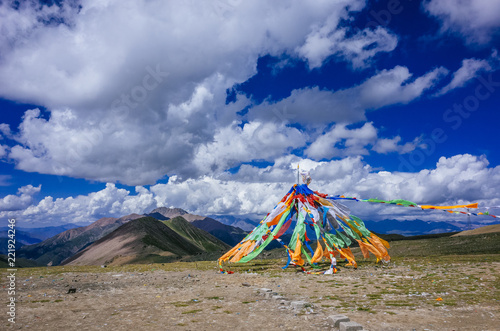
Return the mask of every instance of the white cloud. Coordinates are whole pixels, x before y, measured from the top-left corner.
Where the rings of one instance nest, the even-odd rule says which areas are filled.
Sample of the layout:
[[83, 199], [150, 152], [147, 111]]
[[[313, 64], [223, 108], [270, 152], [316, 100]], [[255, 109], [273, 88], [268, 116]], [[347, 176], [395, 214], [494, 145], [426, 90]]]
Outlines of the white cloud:
[[31, 224], [39, 223], [44, 225], [66, 223], [89, 223], [103, 217], [118, 217], [134, 213], [143, 213], [148, 212], [155, 208], [156, 203], [151, 192], [143, 187], [135, 187], [135, 195], [131, 195], [129, 190], [123, 189], [119, 189], [114, 184], [108, 183], [104, 189], [85, 195], [80, 195], [75, 197], [61, 198], [54, 198], [48, 195], [36, 205], [32, 205], [17, 213], [18, 219]]
[[412, 152], [420, 144], [421, 138], [419, 137], [415, 138], [412, 142], [407, 142], [402, 145], [398, 144], [402, 141], [400, 136], [397, 136], [393, 138], [379, 138], [372, 148], [375, 152], [382, 154], [386, 154], [390, 152], [397, 152], [400, 154], [404, 154]]
[[490, 65], [487, 60], [467, 59], [463, 59], [461, 67], [457, 71], [453, 73], [453, 79], [437, 93], [438, 96], [447, 93], [452, 90], [463, 86], [469, 81], [478, 75], [482, 71], [487, 71], [493, 69]]
[[1, 136], [7, 137], [5, 138], [10, 138], [12, 134], [9, 125], [4, 123], [1, 123], [0, 126], [0, 133], [3, 135], [0, 135], [0, 139], [4, 138]]
[[365, 155], [369, 155], [369, 148], [377, 153], [386, 154], [390, 152], [397, 152], [401, 154], [409, 153], [417, 147], [420, 140], [417, 136], [413, 142], [408, 142], [400, 145], [401, 139], [400, 135], [393, 138], [379, 138], [377, 130], [371, 122], [367, 122], [361, 128], [350, 129], [343, 125], [337, 124], [329, 131], [321, 135], [306, 149], [305, 154], [314, 159], [329, 159], [339, 157]]
[[[245, 101], [233, 103], [223, 107], [225, 96], [219, 78], [215, 78], [199, 85], [190, 99], [178, 104], [170, 104], [163, 114], [146, 108], [140, 112], [131, 110], [127, 113], [114, 112], [106, 113], [104, 118], [82, 121], [81, 114], [72, 109], [53, 110], [49, 121], [43, 118], [38, 109], [27, 111], [21, 124], [19, 134], [14, 137], [19, 144], [11, 148], [9, 157], [16, 161], [16, 167], [24, 171], [76, 177], [106, 182], [120, 181], [132, 185], [154, 184], [157, 180], [167, 174], [179, 173], [186, 176], [195, 176], [207, 170], [194, 168], [191, 164], [196, 148], [212, 139], [217, 131], [217, 126], [230, 125], [224, 117], [232, 118], [237, 110], [244, 106]], [[216, 89], [215, 96], [207, 90], [209, 85]], [[217, 110], [222, 113], [217, 116]]]
[[8, 146], [0, 145], [0, 158], [1, 158], [7, 155]]
[[397, 66], [389, 70], [383, 70], [369, 78], [361, 84], [345, 89], [335, 91], [321, 90], [317, 87], [293, 90], [290, 96], [280, 101], [274, 103], [267, 101], [250, 109], [248, 119], [278, 120], [291, 123], [299, 123], [303, 125], [324, 127], [324, 125], [332, 122], [348, 124], [366, 120], [365, 115], [366, 111], [378, 109], [387, 106], [398, 104], [406, 104], [418, 98], [426, 91], [431, 88], [449, 72], [442, 66], [412, 80], [412, 75], [406, 67]]
[[200, 146], [195, 153], [193, 163], [197, 168], [204, 169], [210, 169], [212, 172], [219, 173], [242, 162], [249, 162], [256, 159], [271, 161], [275, 158], [284, 154], [296, 148], [302, 147], [305, 143], [307, 138], [298, 130], [292, 127], [288, 127], [281, 123], [253, 121], [240, 126], [235, 121], [229, 126], [219, 129], [214, 136], [214, 141]]
[[327, 25], [319, 28], [308, 35], [305, 44], [297, 49], [298, 54], [308, 60], [309, 68], [316, 68], [321, 67], [326, 58], [334, 54], [350, 62], [354, 68], [363, 68], [367, 66], [375, 55], [381, 52], [388, 52], [392, 51], [396, 48], [398, 39], [395, 35], [391, 34], [385, 29], [379, 26], [375, 30], [365, 29], [350, 37], [346, 37], [347, 29], [341, 29], [335, 30], [336, 26]]
[[[18, 195], [7, 199], [18, 199], [25, 195], [30, 202], [12, 202], [19, 208], [8, 208], [0, 213], [0, 217], [15, 217], [25, 224], [56, 224], [62, 222], [90, 222], [104, 216], [121, 216], [133, 213], [146, 213], [159, 206], [179, 207], [200, 215], [223, 214], [265, 216], [296, 181], [296, 166], [299, 161], [302, 169], [310, 170], [313, 180], [309, 187], [315, 190], [332, 195], [340, 194], [362, 198], [396, 199], [401, 198], [421, 204], [434, 204], [447, 205], [479, 202], [480, 207], [500, 205], [500, 195], [497, 188], [500, 184], [500, 166], [490, 168], [487, 158], [464, 154], [448, 158], [442, 157], [433, 169], [427, 169], [414, 173], [378, 171], [362, 161], [361, 157], [348, 157], [341, 160], [318, 162], [291, 155], [277, 159], [274, 165], [264, 168], [246, 165], [234, 174], [226, 173], [218, 179], [206, 176], [198, 179], [178, 180], [174, 177], [166, 184], [157, 184], [149, 188], [135, 187], [135, 195], [127, 190], [118, 188], [113, 184], [109, 184], [102, 190], [82, 196], [55, 199], [49, 196], [36, 203], [32, 203], [31, 196], [41, 189], [29, 186], [20, 189]], [[388, 218], [396, 219], [453, 220], [465, 222], [463, 217], [437, 211], [422, 211], [417, 209], [366, 203], [347, 203], [353, 213], [366, 219], [375, 220]]]
[[349, 130], [345, 125], [336, 125], [328, 132], [317, 138], [305, 151], [306, 155], [314, 159], [330, 159], [335, 157], [339, 157], [351, 155], [365, 155], [369, 154], [366, 146], [375, 142], [377, 138], [377, 132], [372, 123], [365, 123], [361, 128]]
[[21, 210], [30, 206], [33, 201], [33, 196], [38, 193], [41, 189], [41, 184], [37, 187], [33, 187], [32, 185], [28, 185], [22, 187], [18, 189], [17, 195], [8, 195], [1, 199], [0, 200], [0, 212], [11, 211], [16, 211]]
[[421, 96], [423, 92], [435, 85], [442, 77], [448, 74], [448, 70], [442, 67], [439, 67], [409, 82], [412, 75], [406, 67], [397, 66], [391, 70], [384, 70], [371, 78], [358, 87], [359, 92], [359, 96], [367, 109], [375, 109], [394, 104], [405, 104]]
[[[263, 1], [245, 2], [241, 1], [222, 6], [223, 0], [206, 1], [195, 5], [188, 2], [162, 1], [102, 1], [83, 1], [81, 10], [58, 10], [56, 6], [44, 6], [38, 11], [37, 6], [24, 5], [18, 10], [12, 10], [8, 4], [2, 4], [2, 31], [10, 31], [4, 39], [0, 40], [0, 47], [3, 51], [3, 62], [0, 68], [0, 90], [4, 97], [43, 105], [53, 109], [62, 107], [96, 109], [109, 106], [115, 98], [128, 91], [143, 80], [145, 67], [158, 65], [169, 74], [161, 86], [162, 101], [167, 100], [175, 104], [192, 94], [193, 88], [200, 82], [216, 73], [223, 74], [230, 82], [243, 82], [255, 73], [256, 59], [263, 54], [279, 54], [300, 47], [317, 24], [323, 25], [328, 20], [334, 30], [339, 21], [348, 17], [350, 12], [360, 10], [364, 5], [364, 1], [327, 1], [319, 3], [308, 3], [293, 1], [282, 3]], [[39, 18], [54, 17], [63, 19], [71, 24], [54, 26], [41, 23]]]
[[[89, 1], [82, 1], [81, 8], [36, 6], [25, 3], [16, 11], [3, 2], [0, 10], [2, 17], [0, 29], [5, 32], [0, 39], [0, 96], [9, 100], [33, 103], [47, 108], [50, 117], [36, 109], [27, 111], [17, 133], [8, 138], [16, 141], [6, 155], [23, 171], [74, 177], [104, 182], [121, 182], [130, 185], [153, 184], [165, 175], [177, 175], [183, 178], [195, 177], [211, 172], [205, 165], [214, 158], [207, 151], [218, 153], [217, 168], [252, 157], [269, 158], [289, 150], [290, 146], [304, 144], [305, 138], [295, 129], [276, 124], [266, 124], [267, 120], [254, 118], [239, 133], [233, 123], [242, 119], [236, 112], [252, 104], [245, 96], [237, 95], [237, 102], [226, 104], [226, 90], [254, 75], [258, 58], [263, 55], [294, 54], [320, 26], [328, 26], [328, 31], [335, 34], [339, 24], [364, 7], [365, 1], [286, 2], [252, 1], [207, 1], [194, 5], [188, 2], [150, 1]], [[382, 30], [362, 32], [346, 39], [339, 39], [339, 56], [358, 63], [369, 60], [373, 54], [364, 46], [393, 38]], [[256, 141], [242, 139], [253, 126], [259, 126], [261, 133], [274, 133], [278, 139], [268, 139], [260, 143], [265, 155], [256, 155]], [[303, 100], [307, 91], [298, 96], [294, 110], [303, 115], [309, 107]], [[358, 121], [364, 118], [363, 110], [357, 110], [344, 121]], [[317, 106], [325, 107], [331, 98], [326, 91]], [[236, 141], [223, 142], [221, 132], [229, 133]], [[340, 110], [333, 115], [323, 116], [331, 121], [342, 115]], [[230, 143], [231, 151], [224, 153], [221, 144]], [[236, 142], [248, 154], [235, 151]], [[313, 96], [320, 94], [313, 87], [309, 92]], [[340, 96], [338, 103], [347, 105], [347, 101]], [[62, 21], [66, 24], [49, 23]]]
[[500, 27], [500, 2], [488, 0], [428, 0], [423, 3], [423, 6], [428, 13], [440, 19], [442, 32], [448, 31], [459, 34], [468, 44], [477, 45], [483, 45], [489, 43], [496, 33], [498, 34]]

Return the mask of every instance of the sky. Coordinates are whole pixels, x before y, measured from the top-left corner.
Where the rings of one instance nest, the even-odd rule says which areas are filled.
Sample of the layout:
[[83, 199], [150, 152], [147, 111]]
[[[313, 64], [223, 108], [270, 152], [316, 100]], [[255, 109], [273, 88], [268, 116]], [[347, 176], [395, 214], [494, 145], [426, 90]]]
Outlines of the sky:
[[[296, 181], [297, 164], [312, 175], [311, 189], [332, 195], [341, 194], [363, 198], [406, 199], [421, 204], [447, 205], [479, 202], [480, 210], [493, 212], [500, 203], [500, 152], [498, 134], [500, 115], [500, 0], [402, 0], [270, 1], [217, 0], [205, 1], [119, 0], [83, 1], [1, 1], [0, 12], [0, 219], [16, 218], [18, 226], [31, 227], [70, 223], [87, 224], [103, 217], [146, 213], [157, 207], [178, 207], [200, 215], [232, 215], [257, 219], [264, 217]], [[351, 202], [351, 213], [372, 221], [382, 219], [445, 221], [466, 224], [467, 216]], [[496, 220], [490, 217], [474, 218], [480, 224]]]

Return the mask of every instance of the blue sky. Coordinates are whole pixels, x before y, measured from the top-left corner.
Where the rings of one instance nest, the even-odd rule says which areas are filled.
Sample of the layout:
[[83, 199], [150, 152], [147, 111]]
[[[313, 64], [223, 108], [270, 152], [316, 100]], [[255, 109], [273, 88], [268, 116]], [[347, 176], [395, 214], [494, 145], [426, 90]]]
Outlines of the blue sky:
[[[147, 212], [158, 206], [180, 207], [197, 214], [243, 215], [258, 218], [265, 215], [294, 182], [296, 164], [312, 173], [312, 188], [327, 193], [386, 199], [402, 198], [425, 204], [448, 204], [478, 202], [482, 208], [500, 206], [500, 152], [496, 127], [500, 121], [500, 1], [427, 0], [327, 1], [320, 3], [214, 0], [201, 4], [158, 1], [76, 1], [14, 5], [8, 1], [1, 3], [0, 77], [0, 217], [14, 217], [26, 227], [74, 222], [89, 223], [101, 217]], [[355, 214], [374, 220], [383, 218], [442, 220], [458, 223], [467, 221], [459, 217], [369, 206], [356, 207]]]

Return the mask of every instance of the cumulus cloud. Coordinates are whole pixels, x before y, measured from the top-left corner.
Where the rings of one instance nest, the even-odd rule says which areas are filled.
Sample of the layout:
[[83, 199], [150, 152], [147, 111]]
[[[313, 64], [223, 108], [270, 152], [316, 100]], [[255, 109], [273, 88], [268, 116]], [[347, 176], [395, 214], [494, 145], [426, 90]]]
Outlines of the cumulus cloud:
[[[17, 162], [17, 168], [25, 171], [83, 178], [106, 182], [120, 181], [130, 185], [153, 184], [166, 174], [187, 178], [222, 171], [241, 162], [249, 162], [255, 159], [271, 160], [296, 148], [303, 147], [311, 138], [309, 134], [290, 127], [285, 123], [296, 123], [322, 127], [331, 122], [352, 123], [364, 119], [366, 111], [400, 103], [407, 103], [419, 97], [426, 90], [433, 86], [446, 71], [442, 68], [435, 69], [413, 80], [407, 68], [398, 66], [390, 70], [384, 70], [357, 86], [333, 92], [320, 90], [316, 87], [293, 91], [291, 96], [275, 104], [266, 102], [251, 109], [247, 116], [249, 122], [241, 124], [235, 119], [237, 111], [249, 104], [249, 100], [240, 95], [235, 102], [225, 104], [225, 79], [217, 75], [197, 85], [189, 99], [178, 104], [169, 104], [162, 115], [150, 110], [139, 113], [133, 109], [127, 109], [122, 106], [111, 112], [110, 117], [90, 120], [82, 123], [80, 114], [71, 109], [52, 111], [50, 119], [45, 119], [38, 109], [29, 110], [25, 114], [18, 133], [13, 138], [19, 143], [12, 147], [8, 156]], [[308, 150], [309, 155], [316, 158], [362, 154], [366, 154], [365, 145], [371, 144], [376, 146], [375, 151], [389, 152], [389, 144], [377, 145], [374, 137], [344, 137], [338, 132], [343, 124], [338, 124], [327, 136], [316, 138]], [[335, 133], [339, 133], [339, 140], [345, 139], [347, 151], [325, 148]], [[397, 152], [409, 151], [414, 144], [407, 144], [405, 148], [394, 147]], [[368, 134], [369, 123], [359, 134]], [[132, 115], [139, 117], [136, 121], [129, 120]]]
[[423, 3], [424, 9], [431, 15], [436, 17], [440, 20], [442, 32], [450, 32], [455, 33], [463, 37], [468, 44], [475, 45], [483, 45], [489, 43], [492, 39], [494, 35], [500, 31], [500, 2], [496, 1], [484, 0], [428, 0]]
[[[363, 0], [313, 3], [294, 2], [278, 3], [263, 1], [247, 2], [241, 1], [227, 2], [223, 0], [205, 1], [201, 4], [179, 3], [171, 1], [83, 1], [78, 10], [63, 10], [54, 5], [50, 7], [27, 4], [18, 9], [13, 9], [6, 2], [2, 6], [2, 31], [10, 31], [0, 45], [4, 53], [0, 74], [0, 85], [3, 96], [11, 99], [27, 101], [54, 109], [63, 107], [96, 109], [111, 104], [115, 98], [134, 87], [135, 82], [142, 82], [145, 68], [158, 66], [170, 74], [161, 87], [162, 101], [183, 101], [192, 94], [196, 84], [216, 73], [222, 74], [234, 83], [244, 81], [255, 73], [256, 59], [263, 54], [281, 54], [301, 46], [318, 25], [328, 24], [334, 32], [340, 20], [348, 18], [350, 13], [361, 10], [365, 4]], [[70, 22], [66, 24], [49, 24], [42, 18], [56, 16], [55, 22]]]
[[417, 146], [420, 140], [418, 137], [412, 142], [408, 142], [400, 145], [401, 139], [400, 135], [393, 138], [379, 138], [377, 130], [371, 122], [367, 122], [361, 128], [350, 129], [344, 125], [335, 125], [332, 129], [318, 137], [315, 141], [311, 143], [305, 152], [307, 156], [317, 160], [322, 159], [329, 159], [339, 157], [362, 155], [369, 155], [369, 148], [375, 152], [385, 154], [391, 152], [396, 152], [403, 154], [413, 151]]
[[370, 123], [365, 123], [361, 128], [349, 130], [345, 125], [336, 125], [331, 130], [314, 141], [305, 151], [306, 155], [315, 159], [326, 159], [350, 155], [365, 155], [369, 153], [366, 147], [368, 144], [372, 144], [377, 138], [377, 132], [374, 126]]
[[[18, 210], [0, 211], [0, 217], [16, 217], [26, 223], [33, 222], [51, 224], [63, 222], [77, 222], [88, 223], [104, 216], [121, 216], [133, 213], [146, 213], [157, 207], [180, 207], [199, 215], [220, 214], [265, 216], [296, 181], [296, 166], [299, 161], [301, 169], [310, 170], [313, 179], [310, 188], [333, 195], [340, 194], [361, 198], [406, 199], [421, 204], [436, 204], [447, 205], [479, 202], [480, 207], [499, 205], [500, 166], [490, 167], [486, 157], [464, 154], [447, 158], [441, 157], [434, 168], [411, 173], [380, 171], [363, 162], [360, 156], [320, 162], [291, 155], [279, 158], [272, 165], [262, 168], [245, 164], [235, 173], [226, 173], [218, 179], [208, 176], [180, 181], [174, 177], [166, 184], [158, 184], [148, 188], [137, 186], [134, 193], [109, 183], [100, 191], [80, 196], [55, 199], [49, 196], [34, 204], [30, 197], [41, 189], [30, 186], [21, 188], [17, 195], [4, 198], [21, 200], [23, 196], [28, 197], [25, 202], [18, 202]], [[455, 216], [437, 211], [427, 212], [415, 209], [357, 202], [348, 204], [353, 213], [367, 219], [376, 220], [389, 218], [398, 219], [450, 220], [455, 219], [463, 221], [463, 216]]]
[[230, 126], [222, 128], [214, 135], [214, 141], [200, 146], [196, 151], [193, 162], [196, 167], [201, 168], [210, 168], [212, 172], [219, 173], [242, 162], [249, 162], [253, 160], [262, 160], [271, 161], [287, 152], [305, 145], [307, 137], [295, 128], [286, 126], [282, 123], [253, 121], [240, 126], [234, 121]]
[[37, 204], [34, 204], [17, 213], [19, 219], [28, 223], [35, 222], [43, 224], [76, 223], [89, 223], [102, 217], [118, 217], [134, 213], [145, 213], [155, 208], [156, 203], [151, 192], [143, 187], [135, 187], [135, 194], [131, 195], [129, 190], [117, 188], [114, 184], [108, 183], [104, 189], [85, 195], [80, 195], [75, 197], [61, 198], [54, 198], [48, 195]]
[[[241, 157], [240, 162], [257, 156], [255, 140], [247, 139], [258, 128], [262, 149], [269, 153], [258, 157], [267, 159], [288, 151], [292, 145], [303, 145], [307, 137], [295, 129], [260, 118], [243, 122], [238, 112], [252, 104], [244, 95], [236, 95], [236, 101], [226, 104], [226, 90], [254, 75], [258, 58], [263, 55], [298, 54], [296, 50], [307, 44], [320, 26], [327, 27], [328, 33], [336, 36], [334, 54], [356, 65], [368, 61], [378, 52], [386, 50], [394, 37], [382, 29], [361, 32], [351, 37], [339, 24], [364, 7], [365, 1], [306, 2], [230, 1], [205, 1], [195, 6], [187, 2], [151, 1], [89, 1], [82, 1], [81, 6], [40, 6], [27, 2], [14, 9], [6, 1], [0, 5], [2, 17], [0, 29], [5, 32], [0, 40], [0, 96], [6, 99], [40, 105], [46, 108], [46, 113], [34, 108], [26, 112], [18, 129], [13, 128], [11, 148], [5, 152], [20, 170], [106, 182], [120, 182], [130, 185], [154, 184], [160, 177], [176, 175], [182, 178], [194, 178], [211, 172], [210, 167], [222, 169]], [[322, 93], [313, 88], [297, 93], [294, 111], [301, 114], [310, 108], [302, 101], [308, 93], [314, 96]], [[360, 109], [344, 121], [360, 121], [364, 116]], [[327, 105], [331, 96], [325, 92], [317, 104], [322, 107]], [[337, 110], [336, 115], [325, 116], [326, 120], [335, 120], [342, 112]], [[269, 139], [265, 134], [276, 134], [277, 140]], [[237, 145], [250, 153], [236, 152]], [[222, 133], [228, 134], [234, 141], [221, 137]], [[340, 96], [338, 103], [346, 104]]]
[[41, 185], [35, 187], [31, 185], [20, 187], [16, 195], [8, 195], [0, 200], [0, 212], [9, 211], [14, 211], [21, 210], [30, 206], [33, 201], [33, 196], [41, 190]]
[[266, 101], [261, 104], [250, 109], [248, 115], [249, 119], [279, 120], [291, 123], [298, 123], [309, 126], [323, 126], [328, 123], [353, 123], [366, 120], [365, 112], [396, 104], [406, 104], [418, 98], [426, 91], [431, 88], [447, 74], [448, 70], [442, 67], [438, 67], [419, 77], [412, 79], [412, 75], [407, 68], [402, 66], [397, 66], [392, 69], [380, 71], [360, 84], [349, 88], [335, 91], [321, 90], [317, 87], [298, 89], [292, 91], [290, 96], [277, 102]]

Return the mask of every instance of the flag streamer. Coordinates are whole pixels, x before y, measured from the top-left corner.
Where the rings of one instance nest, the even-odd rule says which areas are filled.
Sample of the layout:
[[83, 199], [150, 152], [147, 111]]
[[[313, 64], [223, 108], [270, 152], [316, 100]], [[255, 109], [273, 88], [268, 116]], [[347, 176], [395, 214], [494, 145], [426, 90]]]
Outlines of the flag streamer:
[[[442, 210], [449, 213], [471, 215], [484, 215], [499, 218], [487, 212], [491, 207], [485, 212], [472, 213], [468, 210], [479, 208], [477, 203], [464, 205], [446, 206], [419, 205], [413, 202], [400, 199], [387, 201], [378, 199], [361, 199], [354, 197], [346, 197], [342, 195], [331, 196], [311, 190], [307, 185], [312, 181], [308, 173], [302, 173], [303, 185], [295, 184], [283, 198], [265, 218], [238, 244], [218, 259], [220, 273], [234, 273], [223, 269], [223, 263], [244, 263], [250, 261], [259, 255], [273, 240], [277, 240], [286, 250], [288, 255], [288, 261], [284, 269], [291, 265], [297, 266], [307, 273], [316, 273], [332, 274], [336, 272], [336, 255], [347, 261], [347, 266], [358, 267], [355, 258], [349, 247], [354, 241], [358, 243], [365, 258], [372, 254], [377, 258], [377, 262], [389, 262], [390, 258], [388, 251], [390, 247], [388, 243], [368, 230], [361, 219], [351, 214], [349, 209], [338, 201], [346, 200], [397, 205], [407, 207], [419, 208], [423, 210]], [[314, 269], [319, 268], [318, 263], [322, 261], [330, 262], [330, 269], [323, 271], [307, 271], [304, 266], [308, 264]], [[287, 246], [280, 238], [289, 228], [293, 229], [290, 241]], [[466, 208], [467, 212], [454, 210], [460, 208]]]

